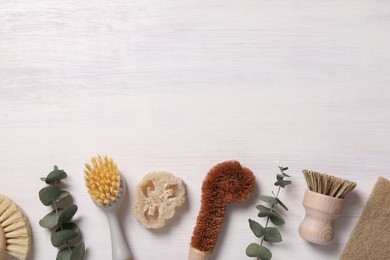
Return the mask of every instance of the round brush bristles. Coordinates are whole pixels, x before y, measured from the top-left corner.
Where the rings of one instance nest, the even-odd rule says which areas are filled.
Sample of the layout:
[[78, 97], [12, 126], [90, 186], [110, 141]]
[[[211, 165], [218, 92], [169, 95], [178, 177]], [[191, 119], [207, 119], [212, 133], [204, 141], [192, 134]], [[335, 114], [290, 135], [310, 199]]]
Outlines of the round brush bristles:
[[247, 168], [242, 167], [238, 161], [227, 161], [214, 166], [208, 173], [202, 185], [202, 190], [201, 207], [191, 241], [191, 246], [203, 252], [213, 252], [218, 237], [223, 220], [226, 206], [230, 203], [235, 202], [243, 202], [249, 198], [255, 186], [255, 178], [252, 172]]
[[0, 228], [4, 237], [0, 237], [0, 241], [5, 240], [5, 249], [7, 254], [13, 256], [17, 259], [23, 260], [26, 259], [29, 253], [31, 245], [31, 229], [27, 219], [18, 206], [11, 200], [5, 196], [0, 194]]
[[85, 164], [85, 184], [91, 197], [95, 201], [100, 205], [108, 205], [114, 202], [119, 194], [120, 186], [120, 176], [119, 171], [116, 164], [112, 159], [105, 156], [99, 155], [91, 159], [91, 164]]
[[307, 183], [308, 187], [311, 191], [329, 196], [339, 198], [343, 198], [356, 187], [356, 183], [333, 176], [308, 170], [302, 170]]

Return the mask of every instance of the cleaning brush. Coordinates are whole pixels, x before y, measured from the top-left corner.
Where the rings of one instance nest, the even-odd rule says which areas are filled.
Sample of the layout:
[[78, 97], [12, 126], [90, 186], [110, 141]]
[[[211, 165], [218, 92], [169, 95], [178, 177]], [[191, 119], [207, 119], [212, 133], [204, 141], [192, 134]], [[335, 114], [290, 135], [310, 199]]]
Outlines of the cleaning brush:
[[189, 260], [206, 260], [213, 251], [216, 244], [223, 220], [226, 206], [230, 203], [235, 202], [243, 202], [249, 198], [255, 186], [255, 178], [252, 172], [248, 168], [242, 167], [238, 161], [226, 161], [215, 166], [209, 171], [202, 185], [201, 207], [193, 233], [189, 255]]
[[30, 226], [26, 217], [18, 206], [12, 200], [5, 196], [0, 194], [0, 259], [4, 259], [6, 254], [13, 256], [17, 259], [22, 260], [26, 259], [29, 253], [31, 246], [31, 230]]
[[117, 211], [124, 197], [126, 186], [123, 178], [120, 174], [117, 166], [113, 159], [106, 156], [99, 156], [91, 158], [91, 164], [85, 164], [85, 182], [88, 192], [95, 203], [98, 206], [106, 213], [111, 233], [112, 259], [115, 260], [131, 260], [131, 253], [121, 229], [117, 215]]
[[308, 188], [305, 192], [303, 203], [306, 213], [305, 217], [299, 227], [299, 233], [302, 238], [308, 241], [316, 244], [327, 245], [331, 243], [334, 237], [333, 220], [340, 216], [343, 209], [345, 196], [351, 192], [356, 187], [356, 183], [333, 176], [308, 170], [303, 170], [303, 174], [306, 180]]

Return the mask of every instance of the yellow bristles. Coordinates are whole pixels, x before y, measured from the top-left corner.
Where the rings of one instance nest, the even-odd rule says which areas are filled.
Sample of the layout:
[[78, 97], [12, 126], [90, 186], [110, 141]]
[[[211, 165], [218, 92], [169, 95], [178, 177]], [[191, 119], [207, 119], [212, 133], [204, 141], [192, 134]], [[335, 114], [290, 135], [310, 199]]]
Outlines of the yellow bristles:
[[108, 205], [114, 202], [119, 194], [120, 184], [120, 176], [119, 171], [115, 162], [113, 162], [113, 159], [106, 156], [97, 155], [99, 156], [91, 158], [91, 164], [85, 164], [85, 183], [89, 193], [93, 200], [94, 200], [100, 205]]

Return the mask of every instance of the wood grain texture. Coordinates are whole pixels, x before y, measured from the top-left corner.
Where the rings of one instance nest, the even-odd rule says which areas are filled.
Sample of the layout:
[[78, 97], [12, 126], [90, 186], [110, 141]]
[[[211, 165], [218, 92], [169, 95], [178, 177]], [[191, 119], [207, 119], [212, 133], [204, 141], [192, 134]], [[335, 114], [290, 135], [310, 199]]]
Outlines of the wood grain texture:
[[[108, 227], [104, 216], [92, 203], [83, 184], [83, 164], [96, 154], [108, 154], [116, 160], [129, 188], [121, 218], [134, 259], [150, 260], [163, 255], [165, 260], [187, 259], [192, 232], [200, 204], [200, 188], [207, 171], [218, 162], [235, 158], [257, 175], [257, 194], [270, 194], [278, 164], [289, 166], [294, 184], [280, 194], [290, 211], [284, 214], [287, 223], [281, 230], [285, 242], [271, 247], [274, 259], [308, 259], [325, 260], [338, 258], [378, 176], [390, 177], [387, 167], [390, 154], [390, 1], [343, 0], [326, 2], [301, 0], [285, 1], [223, 0], [211, 1], [156, 1], [102, 1], [80, 0], [52, 1], [0, 0], [0, 158], [1, 177], [0, 192], [8, 196], [24, 209], [32, 224], [34, 242], [32, 259], [54, 259], [57, 251], [50, 246], [49, 233], [37, 224], [47, 210], [40, 204], [37, 194], [43, 183], [38, 179], [50, 171], [55, 163], [68, 172], [67, 185], [80, 209], [75, 218], [82, 229], [87, 247], [87, 259], [111, 259]], [[344, 213], [334, 224], [338, 232], [333, 245], [326, 247], [309, 245], [299, 237], [297, 230], [304, 215], [302, 200], [306, 186], [301, 169], [311, 169], [357, 181], [358, 187], [346, 198]], [[146, 173], [157, 170], [168, 171], [183, 179], [187, 186], [188, 202], [163, 231], [151, 232], [139, 225], [131, 213], [136, 185]], [[256, 217], [258, 200], [254, 197], [247, 205], [229, 207], [216, 250], [210, 259], [245, 259], [245, 247], [256, 239], [249, 229], [247, 219]]]

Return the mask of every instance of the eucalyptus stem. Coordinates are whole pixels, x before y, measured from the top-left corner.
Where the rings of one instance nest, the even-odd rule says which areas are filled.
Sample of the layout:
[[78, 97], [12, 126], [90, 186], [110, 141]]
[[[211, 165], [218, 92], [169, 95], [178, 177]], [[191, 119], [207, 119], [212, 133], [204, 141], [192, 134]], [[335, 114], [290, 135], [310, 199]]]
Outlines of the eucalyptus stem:
[[285, 210], [289, 210], [279, 198], [279, 194], [281, 189], [292, 183], [290, 180], [284, 180], [284, 177], [291, 177], [284, 172], [289, 168], [279, 166], [280, 173], [276, 175], [276, 182], [273, 184], [278, 187], [276, 195], [272, 190], [272, 196], [266, 196], [264, 195], [260, 196], [260, 200], [268, 204], [268, 206], [260, 204], [255, 207], [260, 211], [257, 217], [266, 217], [265, 226], [263, 226], [259, 223], [254, 220], [249, 219], [249, 225], [252, 231], [256, 237], [260, 238], [260, 243], [252, 243], [247, 246], [246, 251], [247, 256], [251, 257], [255, 257], [259, 260], [270, 260], [272, 257], [272, 253], [267, 247], [263, 246], [264, 241], [270, 243], [282, 242], [282, 237], [278, 228], [276, 227], [269, 227], [269, 223], [272, 222], [276, 226], [282, 226], [285, 222], [282, 216], [275, 210], [276, 205], [278, 205]]
[[[275, 198], [278, 198], [281, 187], [280, 185], [279, 187], [276, 195], [272, 192], [273, 193]], [[265, 228], [269, 227], [268, 226], [269, 220], [270, 220], [270, 216], [268, 216], [266, 221]], [[274, 211], [274, 206], [277, 204], [272, 204], [270, 212]], [[260, 245], [263, 245], [264, 240], [264, 236], [262, 236]], [[259, 260], [259, 258], [257, 259]]]
[[71, 196], [69, 191], [63, 190], [61, 188], [61, 181], [67, 177], [67, 175], [64, 170], [59, 170], [57, 166], [54, 166], [54, 168], [46, 177], [40, 178], [47, 185], [38, 191], [39, 198], [44, 206], [49, 206], [53, 209], [48, 213], [39, 221], [39, 225], [44, 228], [51, 230], [51, 236], [50, 238], [51, 244], [59, 249], [56, 259], [59, 260], [67, 260], [71, 259], [78, 260], [83, 260], [85, 255], [85, 245], [81, 237], [81, 231], [77, 225], [77, 224], [70, 222], [78, 209], [77, 205], [72, 203], [68, 203], [64, 199]]
[[[55, 201], [53, 201], [53, 205], [52, 203], [54, 209], [56, 213], [57, 219], [59, 219], [59, 216], [58, 209], [57, 205]], [[57, 226], [61, 231], [64, 230], [61, 222], [59, 222], [58, 221]], [[69, 251], [72, 252], [70, 245], [68, 241], [66, 241], [65, 244]]]

